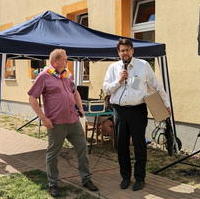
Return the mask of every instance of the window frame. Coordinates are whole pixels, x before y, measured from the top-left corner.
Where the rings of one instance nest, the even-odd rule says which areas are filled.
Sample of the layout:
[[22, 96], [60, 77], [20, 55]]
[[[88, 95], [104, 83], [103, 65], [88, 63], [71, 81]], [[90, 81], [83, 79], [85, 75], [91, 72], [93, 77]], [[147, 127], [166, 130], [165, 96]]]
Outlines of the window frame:
[[[35, 81], [35, 80], [40, 72], [42, 71], [47, 64], [47, 60], [45, 59], [40, 59], [42, 60], [36, 59], [34, 60], [30, 60], [30, 77], [31, 81]], [[32, 67], [32, 61], [44, 62], [43, 63], [43, 67], [34, 67], [36, 68]], [[37, 70], [38, 70], [37, 74], [34, 74], [34, 79], [33, 76], [32, 72], [33, 74], [36, 69]], [[33, 70], [34, 68], [35, 70]]]
[[[13, 59], [6, 59], [6, 60], [4, 71], [4, 75], [3, 73], [4, 80], [9, 81], [16, 81], [17, 79], [16, 72], [16, 61]], [[11, 65], [13, 66], [10, 66], [15, 68], [15, 70], [12, 71], [15, 71], [15, 77], [14, 78], [6, 77], [7, 67], [9, 66], [5, 66], [7, 65], [7, 61], [11, 61]]]
[[[77, 23], [81, 24], [82, 26], [83, 24], [82, 25], [81, 22], [84, 18], [88, 18], [88, 13], [81, 13], [83, 14], [76, 15], [76, 19]], [[79, 19], [80, 16], [80, 21]]]
[[137, 17], [140, 5], [143, 4], [151, 2], [155, 2], [155, 0], [143, 0], [141, 1], [137, 1], [136, 3], [136, 7], [135, 12], [133, 17], [132, 30], [132, 34], [134, 37], [134, 33], [145, 32], [149, 31], [153, 31], [154, 30], [155, 32], [155, 21], [156, 20], [147, 22], [139, 23], [135, 24]]
[[[133, 13], [133, 17], [132, 30], [132, 35], [135, 39], [135, 33], [142, 33], [152, 31], [154, 31], [154, 35], [155, 33], [155, 20], [153, 21], [149, 21], [135, 24], [137, 18], [140, 5], [143, 4], [151, 2], [155, 2], [155, 0], [140, 0], [142, 1], [137, 1], [135, 2], [136, 10], [135, 8], [135, 13]], [[149, 63], [154, 71], [155, 71], [155, 58], [150, 58], [150, 60], [148, 60]], [[153, 41], [151, 42], [156, 42], [154, 41]]]
[[[82, 80], [84, 83], [90, 82], [90, 65], [89, 61], [86, 61], [88, 66], [88, 72], [89, 70], [88, 74], [84, 75], [86, 74], [84, 74], [85, 68], [85, 64], [84, 66], [85, 62], [82, 62], [84, 63], [80, 65], [84, 68], [82, 68], [83, 73]], [[81, 24], [81, 22], [84, 18], [88, 18], [89, 20], [88, 13], [86, 12], [84, 13], [82, 13], [75, 16], [75, 21], [81, 25], [83, 25], [83, 26], [85, 25]], [[87, 75], [87, 79], [85, 79], [83, 78]]]

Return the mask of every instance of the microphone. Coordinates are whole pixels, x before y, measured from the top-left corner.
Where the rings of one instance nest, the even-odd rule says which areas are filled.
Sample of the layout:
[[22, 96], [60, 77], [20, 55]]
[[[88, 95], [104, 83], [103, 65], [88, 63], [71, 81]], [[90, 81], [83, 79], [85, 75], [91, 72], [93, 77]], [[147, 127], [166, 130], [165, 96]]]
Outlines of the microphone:
[[[127, 70], [127, 65], [128, 67], [129, 61], [127, 60], [122, 60], [124, 65], [123, 66], [124, 70]], [[125, 79], [125, 84], [127, 84], [127, 79]]]
[[124, 70], [127, 70], [127, 65], [128, 67], [129, 61], [127, 60], [123, 60], [123, 64], [125, 64], [123, 66]]

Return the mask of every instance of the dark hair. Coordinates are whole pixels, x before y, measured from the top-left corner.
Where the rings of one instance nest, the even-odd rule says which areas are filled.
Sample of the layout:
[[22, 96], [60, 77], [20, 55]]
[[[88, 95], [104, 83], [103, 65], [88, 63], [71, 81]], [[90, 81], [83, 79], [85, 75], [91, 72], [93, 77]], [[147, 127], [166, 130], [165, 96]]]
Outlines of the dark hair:
[[117, 44], [117, 50], [119, 50], [121, 44], [122, 45], [126, 45], [131, 47], [132, 49], [133, 47], [133, 45], [131, 40], [129, 39], [124, 38], [120, 38]]

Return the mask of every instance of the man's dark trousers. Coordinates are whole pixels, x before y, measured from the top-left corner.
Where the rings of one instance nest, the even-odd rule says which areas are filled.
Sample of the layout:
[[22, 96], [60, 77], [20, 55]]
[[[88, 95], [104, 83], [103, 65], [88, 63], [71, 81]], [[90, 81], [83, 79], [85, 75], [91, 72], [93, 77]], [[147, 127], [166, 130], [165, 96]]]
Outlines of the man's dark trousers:
[[132, 137], [134, 148], [135, 157], [134, 172], [134, 176], [137, 181], [144, 181], [146, 174], [147, 149], [146, 145], [145, 136], [145, 132], [147, 124], [148, 119], [147, 118], [147, 111], [146, 104], [141, 104], [134, 106], [125, 106], [113, 105], [115, 125], [115, 130], [117, 134], [117, 143], [118, 159], [120, 167], [120, 173], [123, 179], [127, 179], [130, 180], [132, 171], [131, 165], [129, 145], [130, 145], [130, 137]]

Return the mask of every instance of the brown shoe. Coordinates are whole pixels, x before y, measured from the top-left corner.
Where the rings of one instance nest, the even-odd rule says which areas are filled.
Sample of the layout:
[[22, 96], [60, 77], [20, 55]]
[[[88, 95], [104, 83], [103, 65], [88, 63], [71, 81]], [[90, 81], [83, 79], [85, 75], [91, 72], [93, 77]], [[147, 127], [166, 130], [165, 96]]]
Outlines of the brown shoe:
[[83, 184], [84, 187], [91, 191], [98, 191], [98, 189], [93, 183], [91, 180], [88, 180], [87, 182]]

